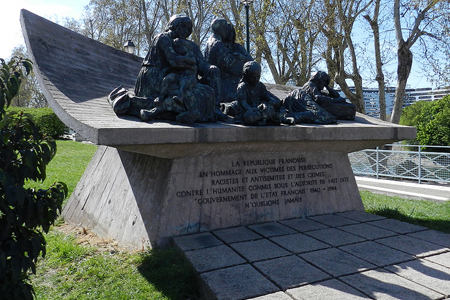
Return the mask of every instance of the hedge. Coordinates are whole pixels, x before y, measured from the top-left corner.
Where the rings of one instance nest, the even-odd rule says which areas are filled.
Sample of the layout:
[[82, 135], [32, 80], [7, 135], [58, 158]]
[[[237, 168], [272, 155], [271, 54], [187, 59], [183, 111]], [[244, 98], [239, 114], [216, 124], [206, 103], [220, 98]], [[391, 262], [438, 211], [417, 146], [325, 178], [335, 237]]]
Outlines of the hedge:
[[19, 112], [23, 110], [25, 113], [30, 115], [32, 120], [40, 130], [41, 133], [56, 139], [63, 135], [68, 133], [69, 129], [56, 115], [51, 108], [34, 108], [14, 107], [10, 107], [6, 110], [9, 112]]

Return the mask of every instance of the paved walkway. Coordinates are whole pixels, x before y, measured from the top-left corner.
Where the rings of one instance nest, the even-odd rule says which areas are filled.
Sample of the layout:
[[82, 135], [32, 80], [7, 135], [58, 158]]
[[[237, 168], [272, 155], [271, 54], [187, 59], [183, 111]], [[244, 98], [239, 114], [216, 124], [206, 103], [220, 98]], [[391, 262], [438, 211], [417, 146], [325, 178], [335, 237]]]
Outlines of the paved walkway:
[[300, 300], [353, 299], [450, 299], [450, 235], [418, 226], [362, 212], [347, 212], [226, 229], [174, 238], [174, 244], [181, 249], [197, 271], [201, 282], [204, 299]]
[[374, 193], [392, 196], [397, 196], [410, 199], [441, 201], [450, 201], [450, 186], [448, 185], [420, 184], [408, 181], [395, 180], [379, 179], [372, 177], [355, 176], [359, 190], [366, 190]]

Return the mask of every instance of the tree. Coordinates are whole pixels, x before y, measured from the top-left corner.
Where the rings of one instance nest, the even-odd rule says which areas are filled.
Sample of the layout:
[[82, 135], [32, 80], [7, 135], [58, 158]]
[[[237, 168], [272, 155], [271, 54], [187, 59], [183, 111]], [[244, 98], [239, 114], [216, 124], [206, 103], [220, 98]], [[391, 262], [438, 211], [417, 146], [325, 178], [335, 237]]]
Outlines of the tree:
[[[401, 117], [400, 124], [414, 126], [417, 128], [417, 138], [411, 143], [417, 143], [421, 145], [450, 146], [450, 94], [439, 100], [430, 102], [426, 101], [419, 101], [404, 109]], [[449, 151], [447, 149], [442, 151]]]
[[370, 17], [369, 14], [363, 16], [368, 22], [373, 32], [375, 58], [376, 70], [376, 80], [378, 84], [379, 97], [380, 119], [382, 120], [386, 120], [386, 100], [385, 89], [386, 91], [385, 82], [385, 78], [382, 66], [383, 64], [381, 53], [380, 35], [379, 22], [380, 8], [381, 4], [381, 0], [375, 0], [374, 10], [373, 17]]
[[[413, 125], [417, 127], [417, 135], [416, 140], [419, 144], [424, 145], [446, 146], [450, 146], [450, 96], [446, 96], [443, 98], [436, 101], [424, 103], [418, 102], [420, 112], [413, 120]], [[419, 109], [415, 108], [416, 112]], [[407, 110], [406, 113], [410, 113]]]
[[403, 105], [406, 85], [411, 71], [413, 60], [413, 56], [412, 47], [420, 40], [426, 38], [437, 39], [444, 44], [448, 43], [443, 38], [439, 31], [445, 29], [448, 33], [448, 21], [446, 18], [450, 8], [448, 1], [436, 0], [410, 0], [408, 1], [394, 0], [394, 21], [397, 46], [398, 65], [397, 66], [397, 82], [394, 105], [391, 117], [391, 122], [395, 123], [399, 123]]
[[24, 113], [14, 114], [7, 113], [6, 109], [18, 92], [24, 76], [30, 74], [32, 67], [30, 60], [13, 57], [9, 63], [0, 58], [0, 224], [0, 295], [5, 299], [33, 299], [33, 289], [28, 280], [28, 271], [36, 273], [36, 263], [39, 255], [45, 256], [45, 249], [46, 243], [42, 232], [47, 232], [61, 210], [62, 203], [67, 193], [67, 187], [61, 182], [55, 183], [46, 190], [41, 189], [37, 190], [25, 187], [25, 181], [43, 181], [46, 176], [46, 166], [56, 153], [56, 145], [54, 141], [39, 134], [39, 130], [28, 118]]
[[[19, 91], [17, 95], [12, 100], [11, 105], [19, 107], [27, 107], [40, 108], [47, 107], [48, 105], [47, 101], [39, 86], [37, 79], [32, 70], [29, 75], [30, 76], [23, 77], [21, 83]], [[27, 57], [25, 46], [21, 45], [14, 48], [12, 52], [12, 57]]]
[[[339, 85], [347, 98], [356, 106], [359, 112], [365, 113], [363, 97], [363, 83], [358, 64], [358, 60], [356, 51], [352, 36], [353, 29], [356, 19], [371, 5], [372, 0], [367, 1], [363, 0], [323, 0], [325, 17], [323, 16], [325, 21], [322, 30], [327, 39], [327, 49], [323, 54], [326, 60], [328, 71]], [[354, 93], [346, 81], [346, 80], [352, 80], [354, 87]]]

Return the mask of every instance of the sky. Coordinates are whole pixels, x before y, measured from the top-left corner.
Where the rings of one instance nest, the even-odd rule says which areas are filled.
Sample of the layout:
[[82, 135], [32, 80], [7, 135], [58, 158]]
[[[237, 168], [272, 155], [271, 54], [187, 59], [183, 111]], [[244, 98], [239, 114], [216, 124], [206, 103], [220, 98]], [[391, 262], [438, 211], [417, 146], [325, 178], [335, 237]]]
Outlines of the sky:
[[[77, 20], [81, 18], [85, 6], [89, 4], [90, 0], [3, 0], [3, 4], [1, 4], [0, 29], [0, 57], [8, 60], [14, 48], [24, 43], [20, 22], [20, 10], [23, 8], [54, 22], [61, 21], [66, 17], [73, 18]], [[421, 76], [421, 71], [419, 67], [413, 64], [412, 72], [408, 81], [409, 87], [416, 88], [431, 87], [431, 84], [427, 81], [425, 77]], [[267, 74], [262, 79], [267, 82], [271, 82], [271, 76]]]
[[26, 9], [47, 19], [54, 21], [61, 20], [65, 17], [79, 19], [82, 15], [84, 7], [89, 4], [90, 0], [3, 0], [1, 5], [0, 28], [0, 58], [8, 59], [11, 55], [12, 50], [17, 46], [24, 45], [24, 41], [20, 21], [20, 9]]

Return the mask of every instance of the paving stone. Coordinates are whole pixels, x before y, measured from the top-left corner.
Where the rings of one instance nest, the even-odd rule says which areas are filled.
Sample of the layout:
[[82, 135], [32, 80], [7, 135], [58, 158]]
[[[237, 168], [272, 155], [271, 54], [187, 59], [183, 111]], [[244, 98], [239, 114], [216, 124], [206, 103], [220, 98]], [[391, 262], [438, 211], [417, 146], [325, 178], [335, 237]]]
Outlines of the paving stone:
[[174, 237], [173, 241], [177, 247], [184, 251], [198, 249], [206, 248], [216, 246], [224, 244], [209, 232], [204, 232], [206, 233], [202, 233], [190, 235]]
[[259, 270], [278, 286], [285, 290], [294, 287], [319, 281], [330, 278], [330, 276], [319, 269], [313, 266], [297, 256], [292, 255], [292, 256], [283, 257], [279, 258], [255, 263], [255, 267]]
[[392, 231], [388, 230], [375, 226], [370, 225], [366, 223], [358, 223], [360, 224], [356, 224], [339, 227], [339, 229], [359, 236], [367, 239], [372, 240], [387, 237], [398, 235], [398, 234]]
[[281, 223], [294, 229], [300, 232], [304, 232], [323, 229], [330, 227], [326, 225], [312, 220], [307, 218], [300, 218], [298, 219], [294, 219], [282, 221], [278, 222]]
[[185, 254], [188, 259], [194, 267], [196, 271], [200, 273], [220, 268], [228, 267], [240, 264], [246, 263], [246, 261], [234, 251], [229, 247], [225, 245], [213, 247], [189, 251], [186, 251]]
[[261, 240], [251, 241], [231, 244], [229, 245], [241, 255], [251, 262], [275, 258], [290, 255], [291, 253], [287, 251], [270, 241], [265, 239]]
[[281, 236], [270, 238], [270, 240], [293, 253], [300, 253], [312, 251], [322, 249], [329, 248], [330, 246], [316, 239], [306, 235], [300, 233]]
[[423, 286], [399, 276], [386, 270], [379, 269], [377, 270], [372, 270], [352, 275], [340, 277], [340, 279], [349, 285], [361, 291], [371, 297], [378, 300], [391, 299], [417, 300], [426, 299], [441, 299], [443, 295]]
[[417, 283], [430, 288], [446, 296], [450, 296], [450, 269], [440, 265], [424, 260], [416, 260], [412, 261], [393, 266], [386, 267], [386, 269], [400, 276]]
[[427, 228], [420, 226], [408, 223], [393, 219], [381, 219], [383, 220], [372, 221], [374, 222], [369, 222], [368, 224], [376, 226], [402, 234], [410, 233], [420, 231], [427, 230]]
[[435, 230], [424, 230], [426, 231], [422, 231], [409, 234], [407, 235], [420, 239], [440, 245], [450, 248], [450, 234]]
[[446, 267], [449, 268], [450, 268], [450, 252], [449, 252], [441, 254], [432, 256], [430, 256], [425, 258], [426, 260], [431, 261]]
[[329, 280], [292, 289], [287, 290], [286, 293], [293, 297], [296, 300], [322, 300], [326, 299], [341, 300], [355, 300], [370, 299], [360, 292], [349, 286], [335, 279], [331, 279], [333, 280]]
[[368, 261], [380, 267], [391, 265], [415, 259], [412, 255], [396, 250], [381, 244], [376, 243], [372, 241], [367, 241], [365, 242], [343, 246], [338, 248], [353, 255], [357, 257]]
[[328, 214], [324, 215], [321, 215], [309, 217], [308, 218], [332, 227], [336, 227], [346, 225], [354, 224], [358, 223], [358, 221], [343, 217], [333, 214]]
[[262, 236], [261, 236], [249, 229], [245, 227], [235, 227], [237, 228], [232, 228], [224, 229], [213, 231], [214, 234], [226, 243], [232, 243], [245, 241], [254, 240], [262, 238]]
[[203, 273], [200, 275], [203, 282], [203, 289], [204, 298], [208, 299], [227, 300], [233, 300], [246, 299], [261, 296], [280, 291], [276, 286], [248, 264], [236, 266]]
[[247, 227], [255, 231], [261, 235], [265, 237], [270, 237], [284, 235], [288, 234], [297, 233], [298, 232], [284, 225], [280, 224], [276, 222], [271, 222], [269, 223], [258, 224], [249, 226]]
[[422, 240], [410, 236], [402, 235], [396, 236], [377, 240], [374, 242], [380, 243], [387, 246], [407, 253], [413, 255], [417, 257], [423, 257], [439, 253], [445, 252], [450, 250], [450, 249]]
[[363, 271], [369, 269], [376, 268], [376, 266], [368, 262], [358, 258], [341, 250], [334, 248], [330, 248], [328, 249], [320, 250], [312, 252], [302, 254], [298, 255], [303, 258], [307, 261], [325, 271], [335, 276], [340, 276], [354, 273]]
[[287, 293], [281, 292], [277, 292], [275, 293], [274, 293], [258, 297], [249, 299], [246, 300], [291, 300], [293, 299], [286, 294]]
[[339, 246], [365, 241], [366, 239], [344, 231], [334, 228], [329, 228], [325, 229], [304, 233], [324, 242], [331, 245], [336, 247]]
[[354, 220], [361, 222], [375, 221], [376, 220], [385, 219], [385, 217], [380, 216], [364, 212], [360, 211], [347, 211], [349, 212], [336, 213], [336, 215]]

